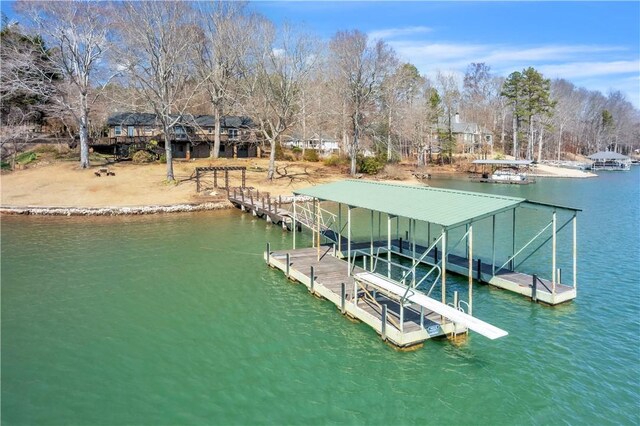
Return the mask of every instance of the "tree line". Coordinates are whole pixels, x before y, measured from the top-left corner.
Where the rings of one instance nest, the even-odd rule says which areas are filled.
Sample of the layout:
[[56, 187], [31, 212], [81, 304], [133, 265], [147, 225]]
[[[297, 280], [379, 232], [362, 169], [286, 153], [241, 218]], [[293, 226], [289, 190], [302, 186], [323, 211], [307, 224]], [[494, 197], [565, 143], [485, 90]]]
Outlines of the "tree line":
[[[274, 177], [276, 146], [292, 134], [304, 139], [320, 134], [341, 141], [342, 152], [350, 159], [351, 174], [357, 173], [357, 158], [364, 148], [390, 161], [411, 160], [422, 166], [432, 161], [452, 161], [454, 153], [467, 149], [477, 155], [507, 154], [532, 160], [563, 159], [567, 153], [586, 155], [606, 149], [627, 153], [640, 147], [640, 113], [618, 90], [605, 94], [578, 87], [564, 79], [549, 80], [531, 66], [501, 78], [485, 63], [470, 63], [464, 75], [438, 71], [433, 79], [421, 74], [414, 65], [401, 61], [394, 49], [382, 40], [372, 40], [360, 30], [339, 31], [327, 42], [299, 27], [287, 24], [279, 26], [253, 11], [247, 3], [213, 1], [193, 2], [149, 1], [95, 2], [50, 2], [18, 1], [14, 7], [25, 21], [24, 25], [3, 20], [1, 36], [1, 80], [0, 94], [4, 141], [16, 136], [5, 129], [18, 129], [20, 124], [54, 117], [62, 122], [71, 135], [79, 138], [81, 167], [89, 167], [89, 139], [103, 133], [107, 116], [116, 111], [155, 112], [166, 139], [167, 179], [174, 180], [169, 129], [185, 114], [212, 114], [215, 118], [213, 157], [217, 157], [220, 147], [220, 116], [245, 114], [255, 122], [261, 140], [270, 147], [269, 179]], [[494, 136], [492, 142], [484, 141], [461, 147], [455, 135], [456, 116]]]

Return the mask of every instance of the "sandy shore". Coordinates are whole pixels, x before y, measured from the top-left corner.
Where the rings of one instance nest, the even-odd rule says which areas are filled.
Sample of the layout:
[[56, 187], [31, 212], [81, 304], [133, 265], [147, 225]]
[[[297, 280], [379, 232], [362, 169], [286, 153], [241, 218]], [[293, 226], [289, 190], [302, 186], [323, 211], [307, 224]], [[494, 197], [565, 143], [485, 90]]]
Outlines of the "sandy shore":
[[[73, 207], [89, 209], [158, 206], [219, 204], [225, 201], [225, 193], [221, 190], [209, 190], [196, 193], [196, 182], [193, 178], [195, 167], [216, 166], [247, 166], [246, 186], [255, 188], [263, 192], [270, 192], [273, 196], [288, 195], [295, 189], [342, 179], [349, 177], [345, 167], [327, 167], [321, 162], [278, 162], [278, 173], [273, 181], [266, 180], [267, 159], [255, 159], [233, 160], [228, 159], [212, 160], [207, 159], [194, 161], [176, 161], [173, 166], [177, 184], [165, 183], [166, 166], [162, 164], [137, 165], [130, 162], [115, 163], [107, 166], [116, 176], [96, 175], [105, 165], [97, 164], [88, 169], [80, 169], [77, 162], [44, 162], [25, 169], [1, 174], [0, 179], [0, 205], [4, 207]], [[406, 184], [420, 184], [414, 175], [415, 167], [407, 164], [390, 166], [375, 179]], [[595, 177], [593, 173], [538, 164], [531, 175], [536, 176], [574, 178]], [[241, 172], [230, 172], [230, 187], [239, 187], [241, 183]], [[453, 168], [429, 168], [429, 172], [435, 175], [455, 173]], [[212, 178], [203, 184], [212, 186]]]
[[[137, 165], [130, 162], [112, 164], [108, 167], [116, 176], [107, 176], [103, 173], [99, 178], [95, 173], [106, 165], [95, 165], [88, 169], [79, 169], [77, 162], [64, 162], [45, 164], [9, 173], [3, 173], [0, 177], [0, 205], [5, 206], [83, 207], [88, 208], [123, 207], [203, 203], [213, 201], [224, 196], [224, 191], [209, 190], [197, 194], [195, 179], [190, 178], [197, 166], [247, 166], [247, 186], [270, 192], [274, 195], [289, 195], [293, 189], [342, 178], [340, 172], [326, 169], [321, 163], [291, 163], [287, 165], [286, 176], [279, 176], [270, 183], [266, 178], [267, 159], [252, 160], [204, 160], [185, 162], [175, 162], [173, 170], [178, 184], [169, 184], [165, 182], [166, 168], [164, 164]], [[230, 177], [230, 186], [241, 186], [241, 172], [231, 172]], [[280, 168], [280, 173], [285, 174], [283, 163]]]
[[573, 178], [586, 178], [597, 177], [597, 175], [593, 173], [581, 170], [558, 167], [542, 164], [537, 164], [531, 173], [529, 173], [530, 176], [541, 177]]

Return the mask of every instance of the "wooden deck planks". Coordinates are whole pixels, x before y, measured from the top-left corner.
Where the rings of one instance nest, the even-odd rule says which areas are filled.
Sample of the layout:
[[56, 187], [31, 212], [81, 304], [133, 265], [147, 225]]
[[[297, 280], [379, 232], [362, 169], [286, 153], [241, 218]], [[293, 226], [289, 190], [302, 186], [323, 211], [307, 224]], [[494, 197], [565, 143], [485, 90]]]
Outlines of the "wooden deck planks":
[[[344, 283], [347, 301], [353, 304], [354, 288], [354, 278], [347, 275], [347, 265], [345, 261], [332, 256], [332, 248], [321, 247], [321, 258], [318, 262], [317, 248], [300, 249], [289, 251], [280, 251], [272, 252], [270, 256], [280, 260], [286, 259], [286, 253], [290, 253], [290, 268], [309, 276], [311, 266], [314, 266], [315, 283], [323, 286], [333, 292], [339, 298], [341, 294], [341, 284]], [[398, 323], [400, 315], [400, 307], [398, 302], [389, 298], [383, 294], [377, 293], [375, 300], [380, 305], [387, 304], [387, 314], [389, 318], [387, 326], [397, 328], [394, 323]], [[421, 330], [420, 321], [420, 311], [409, 307], [405, 307], [404, 314], [403, 332], [408, 333]], [[382, 316], [380, 307], [364, 297], [364, 290], [358, 287], [358, 307], [382, 322]], [[423, 323], [425, 327], [441, 324], [441, 316], [430, 311], [424, 313]], [[353, 273], [366, 272], [362, 268], [356, 266]]]

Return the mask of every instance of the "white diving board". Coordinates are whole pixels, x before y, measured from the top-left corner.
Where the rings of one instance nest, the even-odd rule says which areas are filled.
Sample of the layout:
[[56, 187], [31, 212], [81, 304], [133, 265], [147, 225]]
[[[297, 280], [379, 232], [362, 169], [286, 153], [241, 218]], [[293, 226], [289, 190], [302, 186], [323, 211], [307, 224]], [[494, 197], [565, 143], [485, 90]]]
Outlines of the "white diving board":
[[363, 283], [372, 285], [402, 298], [406, 293], [407, 295], [406, 300], [426, 308], [449, 319], [453, 322], [476, 332], [492, 340], [508, 335], [508, 332], [494, 326], [440, 302], [423, 294], [410, 290], [407, 292], [407, 288], [396, 283], [379, 275], [368, 272], [364, 272], [353, 275], [355, 278]]

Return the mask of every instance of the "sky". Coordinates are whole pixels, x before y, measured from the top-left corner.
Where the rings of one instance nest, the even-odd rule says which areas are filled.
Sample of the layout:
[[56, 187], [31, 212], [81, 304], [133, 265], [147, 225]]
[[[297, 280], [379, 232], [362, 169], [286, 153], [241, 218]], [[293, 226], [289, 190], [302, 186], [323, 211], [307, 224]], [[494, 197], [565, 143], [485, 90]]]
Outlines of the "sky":
[[493, 72], [506, 77], [511, 73], [532, 66], [548, 78], [563, 78], [590, 90], [598, 90], [606, 95], [611, 90], [620, 90], [636, 108], [640, 108], [640, 1], [620, 2], [442, 2], [358, 1], [354, 2], [278, 1], [260, 1], [251, 4], [253, 8], [277, 23], [287, 22], [299, 25], [328, 41], [337, 31], [359, 29], [374, 39], [382, 39], [395, 49], [401, 60], [412, 63], [425, 75], [434, 77], [438, 70], [463, 74], [470, 62], [485, 62]]
[[[401, 60], [414, 64], [422, 74], [433, 78], [438, 70], [463, 74], [471, 62], [485, 62], [494, 73], [506, 77], [512, 72], [532, 66], [549, 78], [565, 78], [580, 87], [600, 91], [605, 95], [611, 90], [620, 90], [634, 106], [640, 109], [640, 1], [616, 2], [507, 2], [343, 1], [257, 1], [250, 3], [252, 8], [277, 23], [287, 23], [298, 25], [328, 41], [337, 31], [357, 29], [368, 34], [373, 39], [382, 39], [395, 49]], [[3, 11], [12, 18], [13, 1], [2, 1], [0, 5]]]

